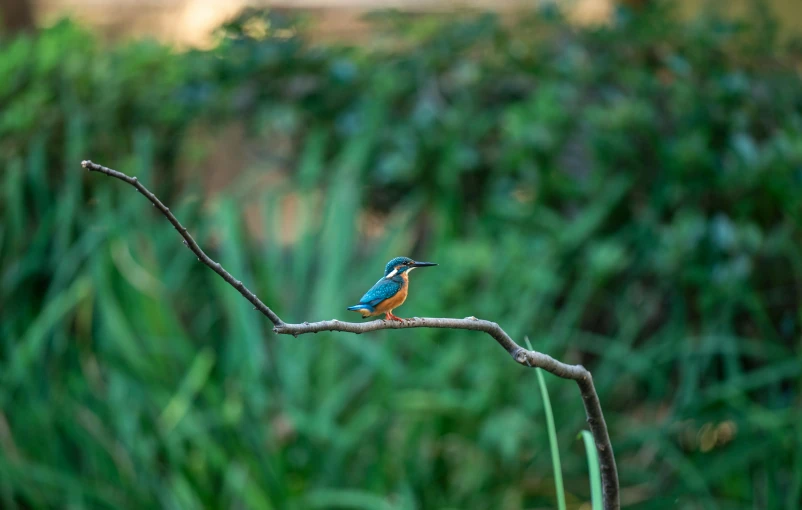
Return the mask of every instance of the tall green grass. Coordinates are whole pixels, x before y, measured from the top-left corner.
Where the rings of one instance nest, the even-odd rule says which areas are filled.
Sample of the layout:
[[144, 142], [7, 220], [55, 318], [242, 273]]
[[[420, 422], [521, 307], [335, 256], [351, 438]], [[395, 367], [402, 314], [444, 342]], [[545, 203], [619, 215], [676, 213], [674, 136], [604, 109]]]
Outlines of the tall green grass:
[[600, 510], [603, 508], [602, 503], [602, 487], [599, 460], [595, 442], [590, 432], [584, 429], [580, 434], [585, 447], [587, 457], [591, 494], [592, 510]]

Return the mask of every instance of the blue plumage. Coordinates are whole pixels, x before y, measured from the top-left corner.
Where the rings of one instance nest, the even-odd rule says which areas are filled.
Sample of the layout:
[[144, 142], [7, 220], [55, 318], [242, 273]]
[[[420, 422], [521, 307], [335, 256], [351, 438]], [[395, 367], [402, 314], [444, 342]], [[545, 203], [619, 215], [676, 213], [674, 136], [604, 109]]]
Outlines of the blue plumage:
[[348, 307], [347, 306], [347, 310], [352, 311], [356, 311], [358, 312], [362, 310], [366, 310], [371, 313], [375, 311], [375, 308], [369, 305], [365, 304], [358, 304], [360, 305], [356, 305]]
[[414, 261], [407, 257], [395, 257], [386, 264], [384, 275], [386, 277], [394, 270], [398, 268], [399, 272], [406, 271]]
[[359, 304], [346, 308], [352, 311], [358, 311], [365, 309], [372, 313], [375, 311], [375, 307], [385, 300], [396, 295], [399, 291], [404, 283], [402, 279], [390, 279], [382, 278], [368, 291], [362, 297]]
[[366, 292], [360, 300], [360, 304], [367, 304], [374, 307], [383, 301], [395, 295], [401, 288], [404, 282], [400, 278], [396, 279], [391, 279], [381, 278], [372, 288]]

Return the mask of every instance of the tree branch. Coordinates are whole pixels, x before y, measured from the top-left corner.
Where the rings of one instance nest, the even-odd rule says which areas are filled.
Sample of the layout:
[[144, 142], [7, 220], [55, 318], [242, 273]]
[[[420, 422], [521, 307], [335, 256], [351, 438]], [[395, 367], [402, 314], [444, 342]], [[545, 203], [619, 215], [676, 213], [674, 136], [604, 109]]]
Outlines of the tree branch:
[[190, 248], [200, 260], [218, 274], [248, 300], [276, 326], [284, 325], [282, 320], [240, 281], [236, 279], [219, 264], [207, 256], [197, 243], [167, 207], [135, 177], [131, 177], [121, 172], [94, 163], [88, 160], [82, 161], [82, 167], [90, 171], [96, 171], [121, 180], [133, 186], [151, 202], [165, 216], [184, 239], [184, 244]]
[[285, 323], [240, 281], [236, 279], [219, 264], [206, 255], [187, 231], [163, 203], [135, 178], [87, 160], [82, 162], [83, 168], [117, 178], [133, 186], [160, 210], [184, 239], [184, 244], [188, 246], [199, 259], [219, 275], [249, 301], [274, 324], [273, 331], [278, 334], [296, 335], [326, 331], [338, 331], [358, 334], [388, 329], [431, 328], [472, 330], [487, 333], [501, 345], [517, 363], [530, 367], [541, 368], [559, 377], [576, 381], [582, 396], [588, 424], [598, 452], [604, 495], [604, 510], [616, 510], [620, 509], [618, 475], [612, 447], [598, 396], [595, 390], [590, 372], [581, 365], [568, 365], [540, 352], [528, 350], [520, 346], [496, 323], [471, 317], [463, 319], [439, 318], [411, 318], [402, 322], [382, 320], [360, 323], [343, 322], [334, 320], [297, 324]]

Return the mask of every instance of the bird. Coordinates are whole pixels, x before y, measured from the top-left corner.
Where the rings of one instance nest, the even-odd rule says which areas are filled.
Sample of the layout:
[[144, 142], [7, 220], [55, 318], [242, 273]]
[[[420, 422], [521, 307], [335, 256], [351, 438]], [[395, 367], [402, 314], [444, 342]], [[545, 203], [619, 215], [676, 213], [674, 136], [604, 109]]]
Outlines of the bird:
[[363, 318], [385, 314], [385, 320], [403, 321], [403, 319], [393, 314], [393, 310], [403, 304], [408, 294], [409, 273], [416, 268], [436, 266], [436, 263], [416, 261], [408, 257], [395, 257], [386, 264], [383, 277], [376, 282], [364, 295], [358, 304], [347, 308], [347, 310], [359, 312]]

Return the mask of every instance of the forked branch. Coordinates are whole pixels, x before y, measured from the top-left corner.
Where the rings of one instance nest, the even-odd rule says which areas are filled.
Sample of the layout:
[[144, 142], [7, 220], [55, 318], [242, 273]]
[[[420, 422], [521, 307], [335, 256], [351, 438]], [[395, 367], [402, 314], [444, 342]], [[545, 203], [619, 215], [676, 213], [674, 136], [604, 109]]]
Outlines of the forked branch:
[[358, 334], [387, 329], [434, 328], [470, 330], [485, 332], [497, 341], [512, 357], [517, 363], [529, 367], [541, 368], [559, 377], [576, 381], [582, 396], [588, 424], [598, 452], [604, 494], [603, 498], [605, 510], [616, 510], [620, 509], [618, 475], [613, 452], [598, 396], [595, 390], [590, 372], [581, 365], [568, 365], [542, 353], [522, 348], [496, 323], [471, 317], [462, 319], [440, 318], [413, 318], [402, 322], [382, 320], [360, 323], [343, 322], [334, 320], [297, 324], [286, 323], [241, 282], [228, 273], [221, 265], [206, 255], [186, 229], [160, 200], [135, 178], [87, 160], [82, 162], [83, 168], [117, 178], [133, 186], [153, 204], [170, 222], [184, 239], [184, 244], [205, 264], [219, 275], [249, 301], [274, 324], [273, 331], [278, 334], [296, 335], [326, 331], [338, 331]]

